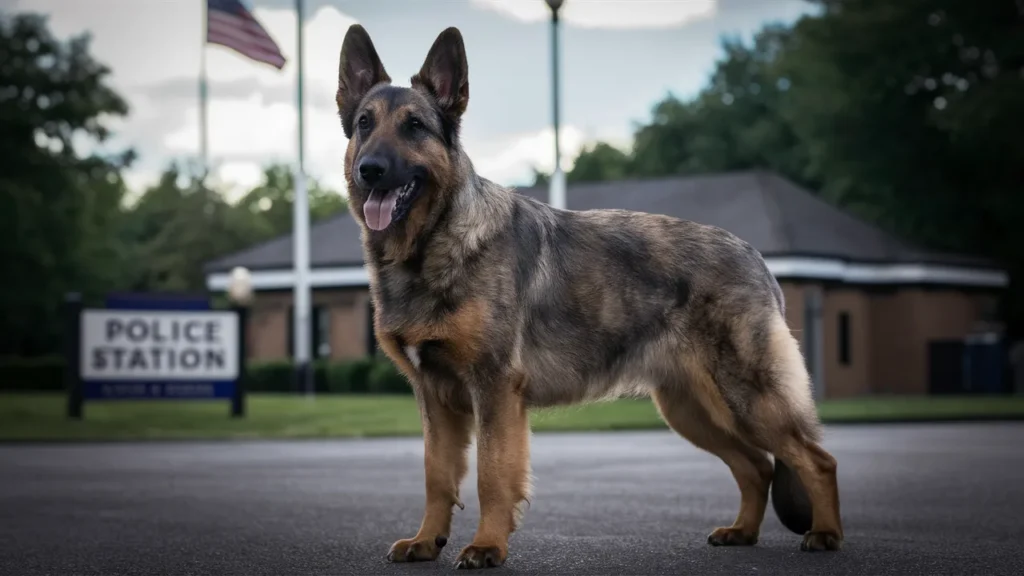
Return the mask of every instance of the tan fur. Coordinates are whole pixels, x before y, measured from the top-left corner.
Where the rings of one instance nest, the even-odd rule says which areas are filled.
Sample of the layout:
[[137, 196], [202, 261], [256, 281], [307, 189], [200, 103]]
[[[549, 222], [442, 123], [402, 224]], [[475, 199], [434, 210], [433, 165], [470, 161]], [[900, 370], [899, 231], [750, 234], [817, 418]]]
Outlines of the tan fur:
[[[726, 434], [731, 435], [737, 435], [735, 416], [725, 402], [715, 382], [706, 368], [706, 360], [693, 355], [683, 357], [683, 364], [684, 368], [682, 374], [685, 384], [689, 388], [690, 399], [695, 405], [693, 409], [701, 412], [702, 420]], [[672, 425], [670, 421], [666, 420], [667, 424]], [[668, 402], [667, 398], [662, 402]]]
[[[488, 303], [481, 299], [469, 300], [452, 313], [439, 322], [427, 324], [416, 324], [404, 326], [389, 335], [392, 339], [396, 336], [408, 346], [416, 347], [429, 340], [441, 341], [450, 350], [457, 362], [470, 364], [475, 361], [482, 348], [485, 327], [488, 320]], [[398, 353], [405, 356], [399, 349]]]

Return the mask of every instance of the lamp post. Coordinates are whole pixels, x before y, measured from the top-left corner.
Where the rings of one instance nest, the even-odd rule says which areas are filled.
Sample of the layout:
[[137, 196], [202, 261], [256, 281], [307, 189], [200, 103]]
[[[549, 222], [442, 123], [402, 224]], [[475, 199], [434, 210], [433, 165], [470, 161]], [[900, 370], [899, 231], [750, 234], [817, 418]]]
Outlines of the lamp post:
[[236, 267], [232, 269], [227, 291], [238, 318], [238, 374], [231, 399], [231, 416], [235, 418], [243, 417], [245, 413], [245, 399], [247, 379], [248, 337], [248, 307], [253, 298], [251, 274], [248, 269], [241, 267]]
[[545, 0], [552, 13], [551, 26], [552, 52], [552, 93], [555, 160], [554, 169], [549, 185], [549, 204], [553, 207], [559, 209], [566, 209], [566, 188], [565, 179], [560, 160], [560, 143], [559, 130], [560, 126], [559, 109], [560, 105], [559, 90], [559, 68], [558, 45], [559, 11], [565, 0]]

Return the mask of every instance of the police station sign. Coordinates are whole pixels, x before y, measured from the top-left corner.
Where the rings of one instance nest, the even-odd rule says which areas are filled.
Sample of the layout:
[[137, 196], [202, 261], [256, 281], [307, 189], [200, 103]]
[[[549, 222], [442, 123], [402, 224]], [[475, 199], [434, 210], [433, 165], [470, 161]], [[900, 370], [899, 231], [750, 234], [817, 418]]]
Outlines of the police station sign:
[[234, 380], [238, 375], [238, 318], [234, 312], [208, 311], [191, 311], [187, 312], [116, 310], [84, 310], [82, 320], [82, 338], [81, 373], [84, 380], [130, 381], [135, 380], [190, 380], [221, 381]]
[[87, 309], [81, 311], [79, 368], [83, 397], [96, 399], [137, 398], [176, 398], [180, 399], [233, 398], [240, 373], [239, 336], [240, 332], [239, 315], [233, 311], [202, 310], [198, 311], [110, 309]]
[[66, 366], [78, 368], [65, 371], [65, 386], [68, 393], [67, 416], [75, 420], [83, 417], [85, 400], [148, 400], [221, 399], [230, 400], [230, 416], [240, 417], [245, 415], [246, 343], [242, 335], [246, 333], [248, 310], [243, 306], [226, 309], [213, 309], [206, 295], [155, 293], [117, 293], [106, 296], [106, 307], [84, 308], [80, 294], [70, 293], [65, 298], [65, 349]]

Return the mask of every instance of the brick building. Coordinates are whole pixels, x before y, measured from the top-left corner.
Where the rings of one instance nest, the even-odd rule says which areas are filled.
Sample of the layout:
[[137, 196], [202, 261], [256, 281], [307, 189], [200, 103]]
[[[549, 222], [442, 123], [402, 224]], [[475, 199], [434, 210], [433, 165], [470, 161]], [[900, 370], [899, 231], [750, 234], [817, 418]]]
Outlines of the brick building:
[[[820, 397], [837, 398], [875, 393], [922, 394], [952, 385], [942, 379], [956, 378], [958, 364], [949, 364], [951, 347], [980, 335], [998, 335], [997, 302], [1009, 279], [1003, 270], [979, 258], [922, 251], [844, 212], [771, 172], [752, 171], [714, 175], [570, 185], [566, 195], [569, 209], [617, 208], [664, 214], [723, 227], [751, 243], [761, 251], [785, 291], [788, 322], [800, 342]], [[375, 348], [366, 273], [363, 265], [359, 226], [347, 212], [311, 227], [311, 269], [314, 356], [341, 359], [362, 356]], [[230, 270], [237, 265], [250, 269], [256, 295], [250, 327], [251, 357], [260, 360], [284, 359], [291, 355], [292, 240], [289, 234], [213, 261], [206, 266], [208, 288], [216, 293], [226, 289]], [[547, 188], [524, 188], [519, 192], [546, 201]]]

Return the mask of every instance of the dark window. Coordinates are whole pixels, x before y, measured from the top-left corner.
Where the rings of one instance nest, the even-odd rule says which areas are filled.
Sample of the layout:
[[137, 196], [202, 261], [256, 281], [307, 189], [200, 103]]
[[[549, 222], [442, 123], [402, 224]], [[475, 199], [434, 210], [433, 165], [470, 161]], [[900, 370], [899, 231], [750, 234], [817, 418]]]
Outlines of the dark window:
[[842, 365], [849, 365], [851, 360], [850, 357], [850, 320], [848, 312], [840, 312], [838, 318], [838, 332], [839, 360]]

